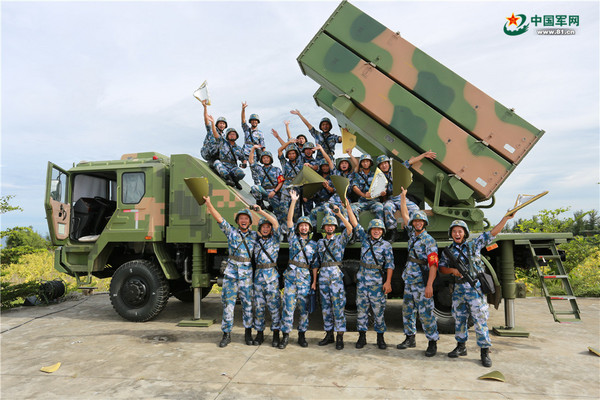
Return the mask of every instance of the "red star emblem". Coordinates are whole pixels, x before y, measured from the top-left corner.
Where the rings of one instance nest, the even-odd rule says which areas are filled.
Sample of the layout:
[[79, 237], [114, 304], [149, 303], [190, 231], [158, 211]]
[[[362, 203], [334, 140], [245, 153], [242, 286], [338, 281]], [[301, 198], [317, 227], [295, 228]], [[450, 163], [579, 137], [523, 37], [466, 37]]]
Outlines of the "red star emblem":
[[514, 13], [512, 13], [512, 16], [506, 18], [509, 22], [508, 26], [513, 25], [518, 26], [517, 22], [520, 17], [515, 17]]

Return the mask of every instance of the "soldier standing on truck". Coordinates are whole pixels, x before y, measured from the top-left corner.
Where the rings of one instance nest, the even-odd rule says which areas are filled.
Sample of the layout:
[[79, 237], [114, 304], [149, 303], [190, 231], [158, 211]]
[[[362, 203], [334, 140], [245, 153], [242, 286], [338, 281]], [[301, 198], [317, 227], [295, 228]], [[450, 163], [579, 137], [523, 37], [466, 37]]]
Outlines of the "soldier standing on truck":
[[[294, 140], [290, 140], [283, 144], [278, 150], [278, 157], [283, 170], [284, 182], [281, 197], [281, 209], [284, 210], [289, 208], [290, 200], [290, 190], [292, 181], [302, 169], [302, 162], [299, 149], [294, 143]], [[296, 212], [300, 213], [299, 208]], [[285, 158], [283, 152], [285, 149]]]
[[241, 162], [240, 167], [246, 168], [246, 159], [241, 148], [236, 144], [236, 140], [240, 137], [234, 128], [228, 128], [225, 132], [225, 137], [219, 137], [215, 127], [213, 117], [209, 115], [209, 120], [213, 127], [213, 134], [215, 139], [219, 141], [219, 151], [218, 158], [214, 162], [214, 167], [218, 173], [227, 185], [234, 186], [239, 190], [243, 188], [239, 182], [244, 178], [245, 174], [237, 165], [238, 160]]
[[256, 184], [252, 186], [250, 191], [252, 195], [256, 200], [256, 204], [265, 209], [264, 199], [268, 201], [272, 211], [274, 212], [281, 224], [283, 218], [281, 207], [281, 191], [284, 181], [283, 173], [279, 167], [273, 166], [273, 157], [270, 151], [263, 151], [261, 158], [262, 167], [256, 160], [254, 156], [256, 151], [260, 149], [260, 145], [255, 145], [250, 149], [249, 160], [250, 167]]
[[347, 204], [349, 219], [361, 244], [361, 252], [360, 265], [357, 275], [357, 297], [356, 302], [358, 314], [357, 319], [357, 328], [359, 335], [355, 347], [361, 350], [366, 344], [366, 332], [368, 328], [368, 322], [369, 310], [371, 310], [374, 318], [374, 329], [377, 333], [377, 345], [379, 349], [387, 349], [384, 337], [386, 327], [384, 316], [386, 301], [386, 295], [391, 292], [391, 279], [394, 268], [394, 257], [391, 244], [382, 238], [385, 231], [385, 227], [383, 221], [379, 219], [374, 219], [370, 221], [366, 232], [358, 222], [348, 203]]
[[307, 306], [309, 291], [311, 284], [311, 269], [316, 258], [317, 245], [314, 240], [308, 240], [313, 227], [308, 217], [300, 217], [297, 222], [295, 231], [293, 220], [296, 203], [300, 196], [295, 189], [290, 192], [291, 201], [287, 217], [289, 252], [289, 265], [284, 274], [285, 281], [282, 322], [281, 327], [283, 337], [278, 349], [284, 349], [289, 341], [289, 334], [292, 330], [294, 314], [297, 305], [299, 313], [298, 332], [298, 344], [302, 347], [308, 346], [305, 336], [309, 321], [309, 314]]
[[313, 282], [311, 288], [316, 291], [317, 273], [320, 292], [321, 305], [326, 335], [318, 344], [323, 346], [334, 342], [334, 331], [337, 332], [336, 343], [336, 350], [344, 349], [343, 335], [346, 330], [345, 308], [346, 300], [343, 278], [341, 267], [345, 248], [351, 238], [352, 232], [352, 226], [336, 206], [333, 211], [336, 217], [341, 219], [346, 229], [339, 235], [333, 235], [338, 225], [335, 216], [325, 216], [322, 222], [321, 229], [325, 231], [326, 236], [318, 241], [317, 246], [318, 263], [320, 267], [313, 269]]
[[258, 125], [260, 121], [258, 114], [250, 114], [249, 121], [250, 125], [246, 124], [245, 110], [247, 106], [247, 102], [243, 102], [242, 105], [241, 118], [242, 126], [245, 136], [243, 150], [245, 157], [248, 157], [250, 150], [252, 146], [257, 144], [261, 146], [261, 150], [256, 153], [260, 160], [260, 158], [265, 146], [264, 136], [262, 132], [258, 129]]
[[216, 130], [218, 134], [218, 138], [213, 135], [212, 125], [208, 117], [207, 106], [207, 100], [202, 100], [204, 120], [207, 132], [201, 151], [201, 156], [212, 166], [216, 157], [218, 156], [220, 138], [224, 136], [224, 131], [227, 127], [227, 122], [225, 117], [218, 117], [216, 123]]
[[265, 308], [268, 308], [271, 315], [271, 329], [273, 333], [272, 344], [273, 347], [278, 347], [280, 338], [279, 334], [280, 324], [280, 315], [281, 297], [279, 289], [279, 276], [277, 268], [277, 259], [280, 247], [280, 232], [279, 225], [276, 218], [265, 212], [258, 206], [254, 206], [254, 210], [263, 216], [260, 220], [258, 226], [258, 235], [254, 249], [254, 254], [256, 265], [253, 290], [254, 317], [254, 328], [258, 331], [254, 341], [254, 345], [261, 345], [264, 340], [265, 318]]
[[[312, 136], [315, 138], [316, 143], [322, 145], [328, 155], [334, 160], [335, 145], [342, 142], [342, 137], [331, 133], [332, 125], [331, 120], [326, 117], [322, 118], [319, 124], [320, 133], [301, 115], [300, 111], [296, 109], [297, 110], [291, 110], [290, 113], [298, 116], [307, 127]], [[317, 159], [323, 158], [318, 153], [317, 155]]]
[[[210, 197], [202, 196], [206, 202], [207, 210], [213, 217], [219, 225], [220, 229], [224, 232], [228, 240], [228, 248], [229, 256], [224, 274], [222, 292], [223, 314], [221, 328], [224, 333], [218, 347], [226, 347], [231, 341], [230, 334], [233, 326], [234, 310], [238, 292], [242, 306], [242, 314], [245, 331], [245, 343], [253, 346], [252, 329], [253, 323], [252, 316], [252, 269], [251, 258], [257, 244], [258, 233], [250, 230], [252, 219], [250, 211], [246, 209], [242, 209], [235, 214], [235, 222], [239, 228], [233, 228], [220, 214], [211, 203]], [[267, 214], [262, 211], [261, 215]]]
[[416, 347], [415, 337], [416, 333], [416, 315], [418, 310], [421, 323], [426, 336], [429, 341], [425, 356], [432, 357], [437, 353], [437, 341], [439, 337], [436, 320], [434, 316], [433, 285], [437, 271], [438, 259], [437, 246], [435, 240], [425, 231], [428, 220], [424, 211], [414, 211], [410, 217], [407, 206], [406, 189], [401, 188], [401, 215], [409, 236], [408, 245], [408, 257], [406, 266], [403, 272], [402, 277], [405, 283], [403, 301], [403, 321], [406, 338], [401, 344], [397, 345], [397, 349], [403, 349]]
[[[365, 210], [373, 212], [375, 214], [375, 218], [383, 220], [383, 207], [382, 203], [372, 198], [369, 190], [374, 177], [374, 173], [371, 169], [373, 162], [371, 156], [368, 154], [364, 154], [360, 157], [359, 164], [359, 171], [354, 173], [353, 179], [350, 184], [354, 193], [359, 197], [358, 202], [352, 204], [352, 208], [358, 220], [361, 212]], [[383, 191], [380, 195], [383, 196], [387, 192]]]
[[[452, 315], [455, 320], [455, 338], [458, 344], [448, 355], [451, 359], [467, 355], [466, 343], [468, 339], [468, 317], [471, 316], [473, 320], [482, 363], [483, 367], [491, 367], [492, 363], [489, 353], [491, 345], [487, 323], [489, 315], [489, 306], [481, 291], [479, 282], [476, 278], [478, 274], [484, 272], [485, 268], [481, 260], [481, 250], [492, 242], [497, 234], [501, 232], [507, 221], [514, 217], [514, 213], [504, 217], [491, 231], [487, 231], [475, 238], [467, 240], [470, 236], [467, 224], [461, 220], [456, 220], [451, 223], [448, 233], [453, 242], [441, 255], [439, 264], [440, 272], [446, 274], [452, 274], [456, 279], [452, 296]], [[444, 252], [450, 251], [456, 260], [462, 260], [469, 269], [469, 275], [476, 283], [476, 287], [472, 287], [464, 278], [455, 266], [451, 265], [449, 258]]]

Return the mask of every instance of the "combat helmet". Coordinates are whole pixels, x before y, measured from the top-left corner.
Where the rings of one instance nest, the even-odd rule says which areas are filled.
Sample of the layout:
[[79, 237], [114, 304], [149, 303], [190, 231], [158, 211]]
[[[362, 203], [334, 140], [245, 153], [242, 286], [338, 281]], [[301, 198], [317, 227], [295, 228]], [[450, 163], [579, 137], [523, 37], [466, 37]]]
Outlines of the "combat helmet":
[[303, 151], [307, 149], [314, 149], [315, 147], [314, 143], [310, 142], [307, 142], [303, 145], [302, 150]]
[[321, 229], [323, 229], [325, 225], [333, 225], [337, 227], [338, 225], [337, 219], [334, 216], [330, 215], [326, 215], [323, 219], [321, 225]]
[[370, 230], [373, 228], [379, 228], [383, 229], [383, 234], [384, 232], [385, 234], [386, 230], [384, 222], [380, 219], [374, 219], [370, 221], [368, 225], [367, 232], [370, 233]]
[[228, 124], [227, 125], [227, 121], [225, 117], [221, 117], [217, 118], [217, 119], [215, 123], [215, 125], [219, 123], [217, 122], [224, 122], [225, 124], [225, 128], [227, 128]]
[[249, 116], [249, 122], [253, 120], [257, 120], [258, 123], [260, 123], [260, 120], [258, 114], [254, 114], [254, 113]]
[[300, 224], [303, 223], [307, 223], [309, 226], [309, 232], [312, 232], [313, 228], [312, 224], [309, 217], [307, 216], [303, 216], [299, 218], [296, 223], [296, 231], [298, 234], [298, 229]]
[[386, 155], [381, 155], [376, 158], [376, 163], [375, 163], [378, 167], [381, 163], [386, 162], [390, 162], [390, 158]]
[[262, 163], [262, 159], [264, 156], [268, 156], [270, 159], [270, 163], [266, 165], [269, 165], [273, 163], [273, 157], [271, 152], [269, 151], [263, 151], [260, 158]]
[[251, 222], [252, 220], [252, 216], [250, 210], [246, 209], [242, 209], [236, 213], [234, 219], [237, 225], [239, 216], [243, 214], [247, 215], [250, 219]]
[[330, 127], [333, 127], [333, 124], [332, 124], [330, 119], [326, 117], [322, 118], [319, 124], [319, 129], [322, 130], [322, 128], [321, 127], [324, 122], [328, 122], [330, 125]]
[[371, 154], [362, 154], [359, 160], [359, 165], [364, 160], [369, 160], [371, 162], [371, 166], [373, 165], [373, 161], [371, 156], [369, 155]]
[[291, 151], [295, 151], [298, 158], [299, 154], [300, 156], [298, 147], [294, 144], [289, 144], [291, 145], [288, 145], [285, 152], [285, 156], [288, 157], [288, 153]]
[[411, 213], [409, 222], [408, 223], [409, 226], [412, 226], [412, 222], [417, 219], [422, 220], [425, 222], [425, 226], [429, 225], [428, 224], [428, 218], [426, 214], [423, 210], [418, 210]]
[[267, 224], [271, 225], [272, 228], [273, 226], [273, 225], [267, 218], [263, 217], [261, 217], [258, 224], [258, 230], [260, 230], [262, 226], [262, 225]]
[[349, 169], [347, 170], [351, 171], [352, 169], [352, 164], [349, 157], [340, 157], [336, 159], [336, 168], [341, 171], [340, 166], [341, 163], [345, 161], [346, 162], [349, 164]]
[[319, 168], [324, 165], [329, 165], [328, 161], [325, 159], [323, 158], [319, 160], [318, 163]]
[[464, 221], [460, 220], [454, 220], [451, 224], [448, 230], [448, 234], [451, 239], [452, 236], [451, 234], [453, 227], [463, 227], [465, 233], [464, 238], [464, 240], [468, 238], [470, 234], [468, 226]]
[[237, 131], [233, 128], [228, 128], [227, 130], [226, 128], [225, 134], [225, 138], [227, 138], [228, 134], [231, 132], [235, 132], [236, 136], [236, 141], [239, 137], [239, 135]]

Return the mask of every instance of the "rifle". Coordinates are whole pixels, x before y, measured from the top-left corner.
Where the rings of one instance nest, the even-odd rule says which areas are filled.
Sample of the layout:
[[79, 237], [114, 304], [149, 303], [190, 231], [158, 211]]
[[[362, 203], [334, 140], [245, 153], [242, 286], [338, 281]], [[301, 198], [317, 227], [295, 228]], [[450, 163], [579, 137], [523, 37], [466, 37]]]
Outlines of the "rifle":
[[448, 247], [443, 249], [443, 253], [449, 261], [450, 266], [457, 269], [460, 273], [465, 281], [467, 281], [475, 290], [477, 281], [469, 273], [469, 266], [465, 264], [465, 262], [461, 259], [457, 259]]

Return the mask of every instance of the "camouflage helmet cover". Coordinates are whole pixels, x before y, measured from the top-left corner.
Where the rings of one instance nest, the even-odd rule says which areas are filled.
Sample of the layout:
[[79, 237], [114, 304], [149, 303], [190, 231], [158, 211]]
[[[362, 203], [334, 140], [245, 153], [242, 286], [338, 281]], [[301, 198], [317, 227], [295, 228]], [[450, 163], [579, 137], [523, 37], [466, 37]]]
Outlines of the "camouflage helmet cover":
[[321, 229], [323, 229], [325, 225], [333, 225], [337, 227], [338, 225], [337, 219], [334, 216], [330, 215], [326, 215], [323, 219], [321, 225]]
[[470, 234], [468, 226], [464, 221], [460, 220], [454, 220], [451, 224], [448, 230], [448, 233], [449, 237], [453, 237], [451, 233], [453, 228], [458, 226], [463, 228], [465, 233], [464, 239], [468, 238]]
[[307, 223], [309, 226], [309, 232], [312, 231], [313, 227], [309, 217], [307, 216], [303, 216], [299, 218], [296, 223], [296, 232], [298, 232], [299, 225], [302, 223]]
[[246, 209], [242, 209], [236, 213], [234, 219], [237, 224], [239, 216], [244, 214], [248, 216], [250, 219], [251, 222], [252, 220], [252, 216], [250, 210]]
[[376, 164], [378, 167], [381, 163], [386, 162], [390, 162], [390, 158], [386, 155], [381, 155], [376, 158]]
[[239, 137], [239, 135], [237, 131], [233, 128], [228, 128], [225, 132], [225, 138], [227, 138], [227, 137], [230, 132], [234, 132], [236, 135], [236, 139], [235, 139], [236, 141]]
[[273, 157], [271, 152], [269, 151], [263, 151], [261, 155], [261, 160], [260, 160], [262, 163], [262, 159], [264, 156], [268, 156], [270, 159], [270, 163], [268, 164], [272, 164], [273, 162]]
[[258, 115], [254, 113], [249, 116], [249, 121], [256, 120], [257, 120], [258, 123], [260, 123], [260, 119]]
[[370, 221], [368, 225], [367, 232], [370, 233], [370, 230], [373, 228], [380, 228], [383, 230], [384, 234], [386, 230], [384, 222], [380, 219], [374, 219]]
[[297, 156], [299, 155], [299, 151], [298, 147], [294, 144], [289, 144], [286, 149], [285, 156], [288, 157], [288, 153], [291, 151], [295, 151]]
[[314, 149], [315, 147], [314, 143], [310, 142], [307, 142], [303, 145], [302, 149], [303, 151], [307, 149]]
[[269, 220], [264, 217], [261, 217], [258, 224], [258, 229], [260, 230], [262, 226], [262, 225], [267, 224], [271, 225], [271, 228], [273, 225]]
[[428, 218], [425, 212], [421, 210], [419, 210], [412, 213], [411, 212], [410, 219], [408, 225], [411, 226], [414, 220], [422, 220], [425, 222], [425, 226], [429, 225], [428, 224]]
[[225, 117], [219, 117], [218, 119], [217, 117], [217, 121], [216, 119], [215, 125], [219, 123], [220, 122], [224, 122], [225, 124], [225, 128], [227, 128], [228, 124], [227, 125], [227, 121]]
[[319, 124], [319, 129], [322, 130], [322, 128], [321, 128], [323, 123], [326, 122], [330, 124], [330, 128], [331, 127], [334, 125], [332, 124], [330, 119], [326, 117], [325, 117], [323, 118], [322, 118]]

